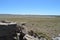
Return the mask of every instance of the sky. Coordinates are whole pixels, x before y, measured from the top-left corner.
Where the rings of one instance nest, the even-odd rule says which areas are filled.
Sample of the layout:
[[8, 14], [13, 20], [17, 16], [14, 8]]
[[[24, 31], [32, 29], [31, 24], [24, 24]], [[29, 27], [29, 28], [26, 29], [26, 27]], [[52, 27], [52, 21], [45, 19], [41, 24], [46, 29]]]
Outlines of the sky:
[[25, 15], [60, 15], [60, 0], [0, 0], [0, 14], [12, 14]]

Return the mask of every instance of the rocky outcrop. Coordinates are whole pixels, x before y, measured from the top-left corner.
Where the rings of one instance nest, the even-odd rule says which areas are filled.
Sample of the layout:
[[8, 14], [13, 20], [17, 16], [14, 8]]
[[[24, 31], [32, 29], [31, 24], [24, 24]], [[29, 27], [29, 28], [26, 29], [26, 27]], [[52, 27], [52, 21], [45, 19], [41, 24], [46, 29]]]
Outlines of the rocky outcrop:
[[3, 21], [1, 22], [0, 23], [0, 40], [46, 40], [46, 38], [40, 36], [40, 38], [37, 33], [36, 33], [32, 30], [28, 31], [26, 25], [25, 27], [25, 23], [22, 23], [24, 24], [19, 25], [16, 23]]

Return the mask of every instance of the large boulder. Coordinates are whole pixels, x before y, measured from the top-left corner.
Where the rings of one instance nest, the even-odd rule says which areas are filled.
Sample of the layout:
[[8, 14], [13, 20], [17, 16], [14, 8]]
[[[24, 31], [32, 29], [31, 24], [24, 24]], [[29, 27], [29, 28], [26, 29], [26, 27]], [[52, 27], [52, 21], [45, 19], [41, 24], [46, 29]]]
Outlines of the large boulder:
[[16, 30], [17, 26], [16, 28], [17, 24], [16, 23], [10, 22], [0, 22], [0, 37], [5, 36], [13, 35], [16, 31]]

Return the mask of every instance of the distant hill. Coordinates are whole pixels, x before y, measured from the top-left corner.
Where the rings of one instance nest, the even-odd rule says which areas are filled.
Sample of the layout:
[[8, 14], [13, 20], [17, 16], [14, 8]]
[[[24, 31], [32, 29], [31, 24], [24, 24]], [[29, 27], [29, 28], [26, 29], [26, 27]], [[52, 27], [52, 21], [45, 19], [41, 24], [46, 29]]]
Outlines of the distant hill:
[[7, 14], [0, 14], [0, 18], [12, 18], [10, 17], [17, 18], [26, 17], [37, 18], [51, 18], [60, 17], [60, 16], [54, 15], [19, 15]]

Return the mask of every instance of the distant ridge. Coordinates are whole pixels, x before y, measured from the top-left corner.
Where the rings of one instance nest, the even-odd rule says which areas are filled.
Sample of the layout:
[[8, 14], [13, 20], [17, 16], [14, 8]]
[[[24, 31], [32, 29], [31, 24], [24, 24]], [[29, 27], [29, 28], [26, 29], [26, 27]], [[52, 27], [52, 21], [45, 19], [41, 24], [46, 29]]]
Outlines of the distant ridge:
[[0, 18], [4, 18], [7, 17], [5, 18], [10, 17], [8, 18], [13, 17], [18, 17], [16, 18], [25, 17], [32, 17], [36, 18], [34, 17], [39, 18], [49, 18], [60, 17], [60, 15], [21, 15], [9, 14], [0, 14]]

